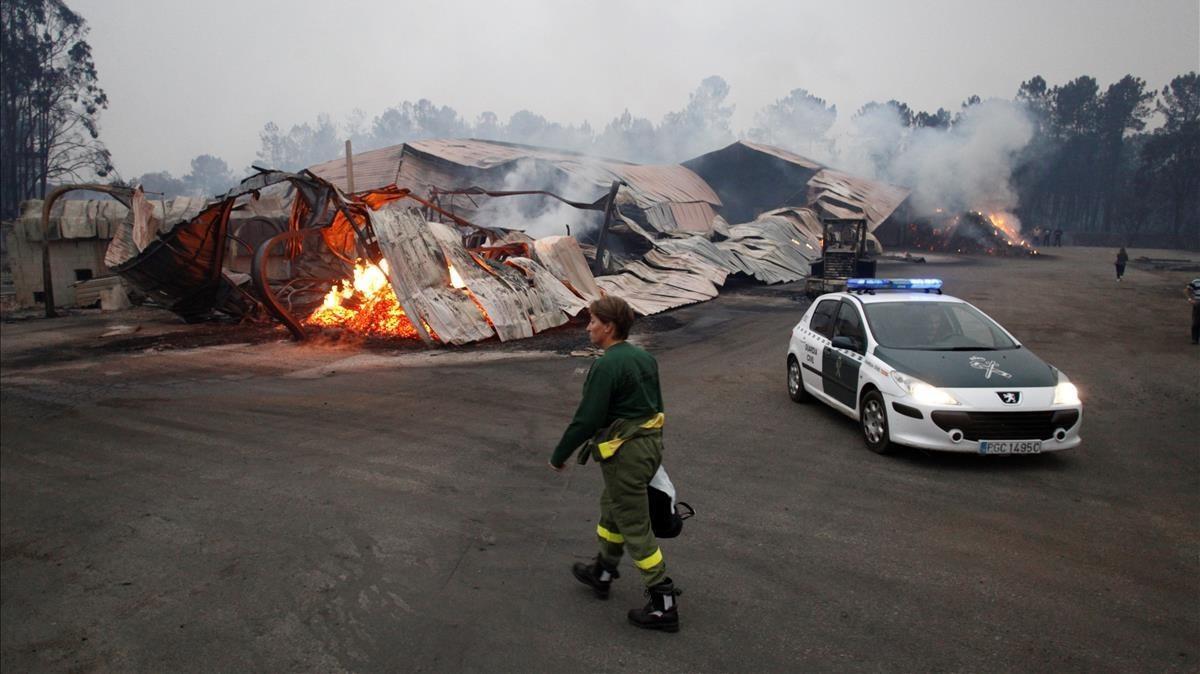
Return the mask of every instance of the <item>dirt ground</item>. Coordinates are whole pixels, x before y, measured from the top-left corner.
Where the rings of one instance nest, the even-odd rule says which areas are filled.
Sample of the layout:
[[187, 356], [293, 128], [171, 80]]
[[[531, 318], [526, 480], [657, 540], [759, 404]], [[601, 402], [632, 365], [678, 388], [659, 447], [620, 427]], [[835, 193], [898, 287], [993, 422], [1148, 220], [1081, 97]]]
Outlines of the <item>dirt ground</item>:
[[[520, 342], [429, 351], [409, 345], [330, 339], [295, 345], [282, 329], [183, 323], [152, 309], [6, 322], [0, 327], [0, 663], [4, 671], [617, 671], [1198, 671], [1200, 659], [1200, 349], [1189, 343], [1184, 283], [1200, 273], [1129, 269], [1123, 282], [1113, 280], [1112, 249], [1062, 248], [1036, 259], [931, 258], [924, 264], [881, 262], [880, 276], [941, 276], [949, 292], [977, 304], [1080, 386], [1085, 408], [1080, 449], [1024, 458], [906, 452], [883, 458], [865, 450], [855, 423], [823, 407], [795, 405], [786, 396], [784, 359], [789, 331], [807, 305], [798, 287], [732, 283], [719, 299], [648, 319], [634, 337], [660, 359], [668, 417], [666, 462], [682, 497], [698, 509], [680, 538], [662, 543], [670, 573], [683, 589], [679, 635], [643, 633], [625, 625], [624, 610], [643, 602], [634, 567], [627, 564], [609, 602], [596, 601], [570, 577], [569, 563], [592, 556], [600, 472], [590, 465], [555, 474], [544, 465], [577, 400], [588, 359], [569, 355], [587, 342], [579, 325]], [[1130, 251], [1130, 256], [1189, 257], [1177, 251]]]

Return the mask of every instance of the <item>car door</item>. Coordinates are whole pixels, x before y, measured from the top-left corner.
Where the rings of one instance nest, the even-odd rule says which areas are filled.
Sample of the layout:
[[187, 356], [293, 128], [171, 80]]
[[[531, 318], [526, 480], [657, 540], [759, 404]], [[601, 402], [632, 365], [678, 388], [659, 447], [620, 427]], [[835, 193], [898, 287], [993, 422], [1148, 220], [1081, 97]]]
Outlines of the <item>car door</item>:
[[[853, 410], [857, 408], [857, 393], [859, 373], [862, 364], [866, 341], [862, 317], [857, 307], [850, 301], [842, 300], [838, 309], [830, 344], [825, 347], [822, 354], [822, 378], [825, 393], [838, 402]], [[835, 348], [831, 342], [840, 338], [852, 340], [854, 348]]]
[[802, 356], [802, 375], [810, 390], [823, 393], [824, 387], [822, 380], [822, 350], [828, 347], [833, 331], [834, 322], [841, 302], [835, 298], [819, 301], [812, 315], [804, 340], [804, 352]]

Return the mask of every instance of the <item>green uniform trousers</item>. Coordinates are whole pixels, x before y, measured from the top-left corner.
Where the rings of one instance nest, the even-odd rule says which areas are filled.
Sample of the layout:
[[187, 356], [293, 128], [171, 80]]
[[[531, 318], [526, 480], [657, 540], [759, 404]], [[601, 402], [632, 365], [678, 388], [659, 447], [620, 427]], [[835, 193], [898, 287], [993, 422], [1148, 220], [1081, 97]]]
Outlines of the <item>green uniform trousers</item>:
[[601, 512], [597, 533], [600, 540], [600, 556], [606, 564], [616, 567], [626, 549], [639, 569], [646, 587], [656, 585], [666, 579], [666, 566], [652, 530], [648, 503], [647, 486], [661, 464], [662, 456], [661, 430], [639, 429], [621, 445], [616, 454], [600, 462], [604, 483], [600, 504]]

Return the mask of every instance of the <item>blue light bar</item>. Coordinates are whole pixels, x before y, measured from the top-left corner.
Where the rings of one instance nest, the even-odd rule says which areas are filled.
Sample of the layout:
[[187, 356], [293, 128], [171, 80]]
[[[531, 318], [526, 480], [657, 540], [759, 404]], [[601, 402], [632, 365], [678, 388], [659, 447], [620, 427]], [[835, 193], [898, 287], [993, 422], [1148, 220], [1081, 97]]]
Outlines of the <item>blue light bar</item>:
[[941, 279], [893, 279], [871, 278], [852, 278], [847, 280], [847, 290], [871, 291], [878, 290], [941, 290], [943, 284]]

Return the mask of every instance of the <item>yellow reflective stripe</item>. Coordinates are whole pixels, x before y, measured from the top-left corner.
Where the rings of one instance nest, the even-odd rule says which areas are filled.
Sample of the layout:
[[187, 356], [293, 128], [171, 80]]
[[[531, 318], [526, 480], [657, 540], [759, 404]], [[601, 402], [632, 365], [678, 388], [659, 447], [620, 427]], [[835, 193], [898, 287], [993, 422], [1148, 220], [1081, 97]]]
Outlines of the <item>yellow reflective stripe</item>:
[[641, 428], [651, 429], [662, 428], [665, 423], [665, 413], [660, 412], [646, 422], [640, 425]]
[[597, 446], [602, 459], [607, 459], [614, 455], [623, 443], [625, 439], [617, 438], [609, 441], [598, 443]]
[[661, 552], [661, 548], [658, 548], [653, 554], [646, 558], [641, 560], [634, 560], [636, 565], [643, 570], [649, 570], [663, 562], [663, 556]]
[[[607, 459], [614, 455], [619, 449], [626, 439], [622, 438], [615, 438], [608, 441], [596, 444], [602, 459]], [[640, 428], [649, 429], [661, 429], [665, 424], [665, 414], [661, 412], [640, 425]]]
[[620, 544], [624, 543], [625, 540], [622, 534], [612, 532], [601, 525], [597, 525], [597, 535], [601, 538], [612, 543]]

